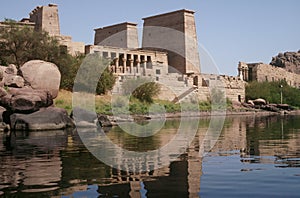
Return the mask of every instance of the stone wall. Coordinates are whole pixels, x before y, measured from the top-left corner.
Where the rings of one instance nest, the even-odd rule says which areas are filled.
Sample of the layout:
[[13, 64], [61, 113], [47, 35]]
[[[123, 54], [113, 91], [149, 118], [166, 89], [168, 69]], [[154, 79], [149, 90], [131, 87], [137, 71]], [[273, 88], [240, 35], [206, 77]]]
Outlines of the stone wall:
[[200, 83], [198, 87], [199, 89], [199, 99], [202, 100], [206, 100], [210, 98], [211, 97], [211, 93], [214, 88], [223, 92], [224, 92], [226, 98], [230, 99], [233, 102], [244, 102], [245, 98], [245, 81], [241, 80], [239, 77], [235, 77], [223, 75], [207, 74], [201, 74], [200, 79], [203, 81], [198, 83]]
[[125, 23], [118, 24], [101, 28], [95, 29], [95, 32], [94, 45], [110, 46], [124, 48], [139, 48], [138, 39], [137, 25], [138, 24], [125, 22]]
[[251, 64], [247, 64], [249, 70], [249, 74], [248, 81], [269, 82], [284, 80], [291, 86], [298, 88], [300, 88], [300, 75], [290, 72], [286, 71], [285, 69], [266, 64], [260, 63], [255, 63]]
[[85, 52], [85, 44], [82, 42], [75, 42], [73, 41], [71, 36], [70, 36], [61, 35], [56, 37], [59, 41], [60, 45], [64, 46], [66, 47], [68, 52], [72, 55], [76, 55], [81, 54]]

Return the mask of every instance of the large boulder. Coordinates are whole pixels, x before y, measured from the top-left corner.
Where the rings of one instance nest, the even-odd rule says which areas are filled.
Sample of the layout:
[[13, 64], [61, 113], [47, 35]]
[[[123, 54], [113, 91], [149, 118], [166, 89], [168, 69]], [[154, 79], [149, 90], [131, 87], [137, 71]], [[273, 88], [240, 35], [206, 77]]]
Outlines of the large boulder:
[[41, 108], [44, 107], [48, 107], [52, 105], [53, 104], [53, 100], [51, 95], [48, 91], [44, 90], [35, 90], [29, 87], [26, 87], [22, 88], [9, 88], [6, 94], [5, 90], [0, 88], [0, 95], [3, 95], [0, 99], [0, 104], [7, 108], [8, 109], [13, 111], [14, 112], [18, 112], [29, 113], [37, 111]]
[[15, 113], [10, 116], [10, 124], [12, 129], [15, 130], [38, 131], [41, 130], [53, 130], [64, 129], [69, 127], [73, 127], [74, 125], [72, 121], [69, 117], [66, 110], [59, 108], [53, 107], [49, 107], [47, 108], [43, 108], [36, 112], [29, 114], [23, 114]]
[[56, 65], [52, 63], [39, 60], [31, 60], [33, 61], [26, 62], [20, 69], [20, 70], [25, 81], [27, 83], [34, 89], [37, 89], [42, 90], [40, 89], [48, 90], [51, 94], [53, 99], [57, 97], [59, 89], [61, 77], [60, 71]]
[[263, 98], [259, 98], [254, 100], [253, 99], [253, 103], [256, 105], [266, 105], [267, 104], [266, 100], [262, 99]]

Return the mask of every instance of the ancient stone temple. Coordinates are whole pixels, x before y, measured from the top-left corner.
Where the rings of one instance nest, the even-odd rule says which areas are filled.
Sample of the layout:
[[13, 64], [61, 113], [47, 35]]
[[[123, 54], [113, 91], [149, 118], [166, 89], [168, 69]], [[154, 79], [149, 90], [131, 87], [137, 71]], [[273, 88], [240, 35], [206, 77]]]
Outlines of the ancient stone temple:
[[197, 98], [201, 100], [206, 100], [210, 98], [211, 87], [208, 86], [214, 84], [218, 81], [225, 87], [220, 87], [231, 101], [243, 101], [245, 96], [245, 82], [238, 77], [234, 77], [213, 75], [200, 74], [200, 62], [197, 37], [194, 14], [194, 11], [184, 9], [180, 10], [143, 18], [144, 22], [143, 29], [142, 46], [139, 48], [139, 43], [138, 32], [136, 23], [127, 22], [99, 28], [95, 29], [94, 45], [87, 45], [85, 48], [85, 54], [94, 53], [98, 53], [104, 57], [109, 59], [111, 63], [110, 68], [113, 73], [117, 76], [117, 81], [112, 93], [118, 93], [122, 92], [122, 83], [126, 77], [135, 78], [144, 77], [151, 78], [156, 82], [162, 85], [161, 90], [160, 99], [170, 100], [175, 102]]

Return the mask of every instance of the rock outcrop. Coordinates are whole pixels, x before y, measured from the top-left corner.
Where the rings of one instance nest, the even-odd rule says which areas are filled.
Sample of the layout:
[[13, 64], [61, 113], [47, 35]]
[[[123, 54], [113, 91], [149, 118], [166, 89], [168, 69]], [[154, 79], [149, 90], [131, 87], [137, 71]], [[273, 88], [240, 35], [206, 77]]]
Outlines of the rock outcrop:
[[72, 121], [69, 117], [67, 113], [64, 109], [53, 107], [49, 107], [47, 108], [43, 108], [33, 113], [29, 114], [23, 114], [15, 113], [10, 116], [10, 121], [11, 121], [10, 125], [12, 129], [17, 130], [27, 130], [31, 131], [46, 130], [54, 130], [63, 129], [74, 126]]
[[17, 88], [10, 88], [12, 87], [7, 88], [7, 91], [4, 89], [0, 87], [0, 104], [8, 110], [10, 110], [14, 112], [25, 113], [31, 113], [37, 111], [41, 108], [44, 107], [48, 107], [52, 105], [53, 104], [53, 100], [51, 95], [49, 91], [45, 90], [33, 90], [33, 89], [29, 87]]
[[53, 99], [56, 98], [59, 90], [61, 75], [56, 65], [48, 62], [38, 60], [34, 60], [26, 63], [18, 70], [15, 65], [9, 65], [8, 67], [0, 66], [0, 122], [8, 124], [1, 124], [0, 129], [4, 130], [8, 128], [15, 130], [27, 130], [31, 131], [36, 130], [52, 130], [63, 129], [69, 127], [74, 126], [73, 122], [69, 117], [67, 113], [64, 109], [53, 107]]
[[270, 65], [277, 66], [277, 67], [281, 67], [287, 70], [287, 71], [295, 73], [300, 74], [300, 50], [297, 52], [290, 52], [280, 53], [275, 57], [273, 57], [271, 62]]

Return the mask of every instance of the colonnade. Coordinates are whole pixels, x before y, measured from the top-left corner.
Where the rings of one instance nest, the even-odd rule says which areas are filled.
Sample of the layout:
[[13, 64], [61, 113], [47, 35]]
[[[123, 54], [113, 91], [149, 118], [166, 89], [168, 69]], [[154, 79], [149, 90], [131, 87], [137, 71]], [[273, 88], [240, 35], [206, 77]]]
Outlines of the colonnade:
[[127, 53], [111, 52], [100, 52], [104, 58], [111, 60], [111, 64], [110, 68], [113, 73], [120, 74], [137, 74], [146, 75], [146, 69], [152, 69], [152, 57], [148, 55], [134, 54]]

